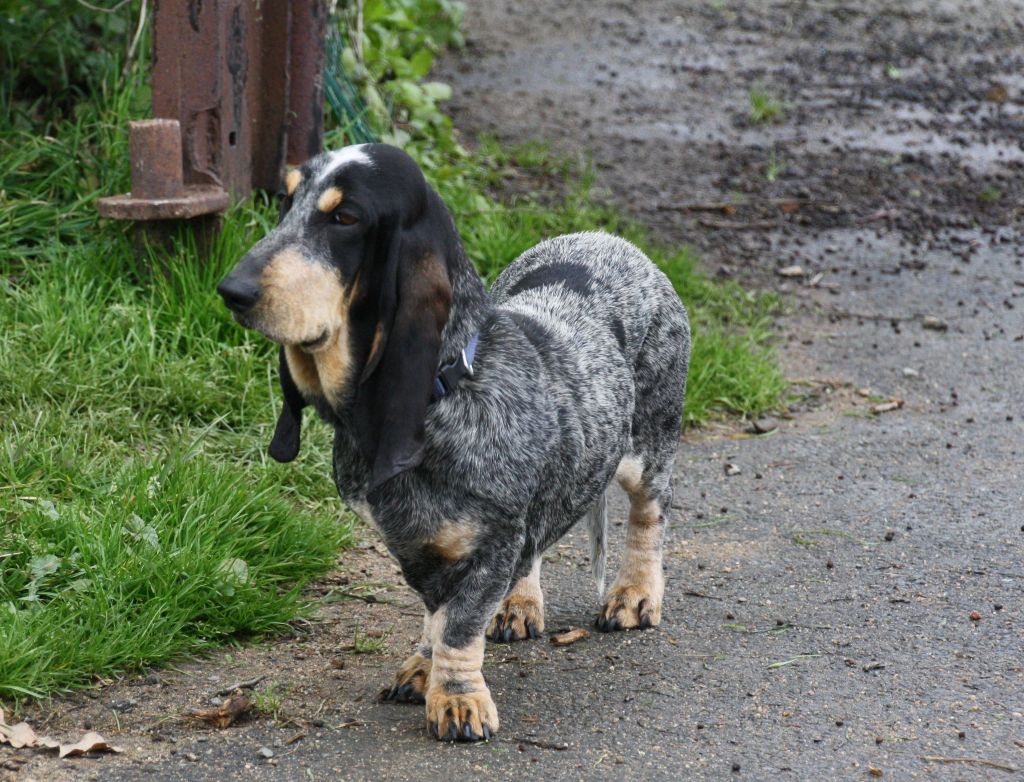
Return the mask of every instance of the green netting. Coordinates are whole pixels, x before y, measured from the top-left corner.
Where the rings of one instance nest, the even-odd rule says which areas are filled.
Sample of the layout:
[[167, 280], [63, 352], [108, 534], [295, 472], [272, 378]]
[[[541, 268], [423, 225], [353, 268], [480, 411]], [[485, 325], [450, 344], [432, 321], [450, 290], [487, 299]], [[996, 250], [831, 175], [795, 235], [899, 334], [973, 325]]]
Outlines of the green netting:
[[345, 71], [341, 55], [347, 43], [340, 33], [336, 24], [331, 24], [326, 43], [326, 63], [324, 76], [325, 98], [328, 109], [332, 114], [337, 127], [344, 133], [346, 140], [350, 143], [367, 143], [379, 141], [379, 137], [372, 129], [367, 119], [367, 107], [360, 95], [357, 87]]

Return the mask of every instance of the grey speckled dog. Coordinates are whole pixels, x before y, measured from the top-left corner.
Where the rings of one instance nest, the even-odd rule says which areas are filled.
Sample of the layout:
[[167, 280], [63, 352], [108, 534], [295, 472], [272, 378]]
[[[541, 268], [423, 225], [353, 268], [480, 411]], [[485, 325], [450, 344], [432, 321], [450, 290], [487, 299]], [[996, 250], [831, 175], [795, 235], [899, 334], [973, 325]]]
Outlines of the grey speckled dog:
[[603, 586], [606, 488], [616, 477], [631, 499], [624, 560], [596, 621], [602, 631], [650, 627], [660, 623], [663, 593], [662, 542], [688, 368], [690, 336], [687, 314], [668, 280], [638, 249], [621, 239], [598, 233], [569, 234], [541, 243], [507, 267], [489, 294], [468, 260], [444, 204], [406, 153], [386, 145], [362, 145], [323, 154], [288, 174], [280, 224], [242, 259], [217, 288], [237, 320], [281, 345], [280, 373], [285, 402], [269, 452], [285, 462], [298, 453], [302, 408], [308, 403], [335, 428], [333, 475], [342, 499], [376, 527], [425, 605], [423, 637], [417, 652], [403, 664], [384, 699], [426, 703], [428, 727], [436, 739], [486, 739], [499, 728], [497, 711], [481, 671], [485, 635], [504, 642], [539, 636], [544, 624], [540, 571], [542, 553], [585, 515], [590, 518], [595, 576]]

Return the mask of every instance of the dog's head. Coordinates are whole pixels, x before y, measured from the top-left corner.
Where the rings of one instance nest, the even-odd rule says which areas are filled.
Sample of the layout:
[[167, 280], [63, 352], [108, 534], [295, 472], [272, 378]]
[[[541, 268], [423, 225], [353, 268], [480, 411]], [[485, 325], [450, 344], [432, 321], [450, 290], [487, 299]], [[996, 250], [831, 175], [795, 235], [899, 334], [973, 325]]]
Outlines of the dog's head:
[[217, 287], [236, 320], [282, 345], [280, 367], [285, 403], [270, 450], [272, 457], [285, 462], [297, 455], [302, 405], [319, 400], [336, 411], [350, 410], [359, 445], [371, 468], [371, 488], [421, 461], [423, 425], [452, 294], [446, 263], [454, 240], [450, 217], [413, 160], [401, 150], [385, 145], [359, 145], [321, 155], [288, 173], [279, 225], [249, 251]]

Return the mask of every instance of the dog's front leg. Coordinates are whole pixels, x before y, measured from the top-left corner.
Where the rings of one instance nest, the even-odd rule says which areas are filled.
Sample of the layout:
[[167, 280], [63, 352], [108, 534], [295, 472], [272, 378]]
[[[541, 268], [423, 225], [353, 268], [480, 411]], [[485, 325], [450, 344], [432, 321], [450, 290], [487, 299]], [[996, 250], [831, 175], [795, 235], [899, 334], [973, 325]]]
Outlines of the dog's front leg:
[[391, 687], [384, 689], [380, 694], [380, 700], [407, 703], [424, 703], [427, 686], [432, 665], [432, 639], [434, 616], [430, 611], [425, 609], [424, 617], [423, 632], [415, 653], [407, 658], [397, 673]]
[[498, 731], [499, 723], [497, 710], [482, 673], [486, 625], [500, 598], [500, 591], [492, 601], [483, 601], [479, 597], [456, 596], [434, 614], [432, 646], [432, 664], [426, 696], [427, 729], [439, 740], [476, 741], [489, 738]]

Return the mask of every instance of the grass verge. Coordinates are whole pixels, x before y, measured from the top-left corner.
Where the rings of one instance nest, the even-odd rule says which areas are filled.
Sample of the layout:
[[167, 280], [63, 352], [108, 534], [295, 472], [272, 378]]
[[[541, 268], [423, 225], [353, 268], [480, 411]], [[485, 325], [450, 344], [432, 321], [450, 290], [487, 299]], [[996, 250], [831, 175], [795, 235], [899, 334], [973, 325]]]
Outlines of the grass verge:
[[[186, 235], [165, 258], [137, 260], [124, 227], [99, 222], [92, 207], [95, 196], [127, 190], [127, 120], [145, 115], [146, 85], [139, 68], [123, 71], [115, 57], [86, 95], [63, 89], [67, 112], [38, 111], [46, 96], [26, 100], [10, 80], [0, 83], [0, 452], [0, 700], [17, 703], [181, 654], [283, 626], [304, 611], [301, 584], [325, 570], [351, 538], [352, 520], [338, 500], [329, 477], [330, 432], [311, 421], [301, 459], [289, 465], [275, 465], [264, 456], [277, 409], [272, 345], [232, 323], [213, 290], [216, 281], [273, 222], [273, 205], [261, 196], [231, 209], [207, 260], [200, 262]], [[395, 90], [421, 102], [406, 126], [414, 130], [419, 115], [429, 132], [401, 136], [453, 211], [471, 257], [488, 281], [524, 249], [553, 234], [599, 228], [623, 234], [642, 247], [668, 275], [689, 307], [696, 335], [685, 418], [695, 424], [726, 411], [754, 415], [775, 405], [785, 384], [770, 352], [769, 318], [775, 299], [702, 277], [689, 251], [652, 244], [642, 229], [590, 198], [590, 177], [532, 145], [509, 152], [485, 138], [471, 154], [453, 142], [448, 119], [434, 113], [437, 91]], [[561, 181], [554, 196], [492, 196], [513, 168]], [[412, 51], [408, 60], [421, 70], [425, 59]], [[410, 46], [423, 46], [422, 36], [410, 35]]]

